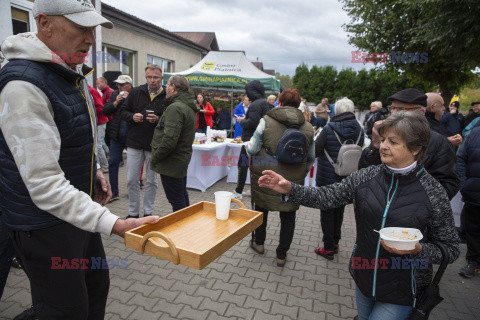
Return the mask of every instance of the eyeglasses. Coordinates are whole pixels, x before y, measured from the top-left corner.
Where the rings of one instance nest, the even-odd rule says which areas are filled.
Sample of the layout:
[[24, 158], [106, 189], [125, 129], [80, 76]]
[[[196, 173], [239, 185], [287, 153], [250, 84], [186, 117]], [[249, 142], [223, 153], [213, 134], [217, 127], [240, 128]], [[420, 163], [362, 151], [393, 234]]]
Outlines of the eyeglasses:
[[390, 112], [407, 111], [414, 111], [420, 109], [419, 107], [404, 107], [394, 106], [392, 105], [388, 107], [388, 109]]

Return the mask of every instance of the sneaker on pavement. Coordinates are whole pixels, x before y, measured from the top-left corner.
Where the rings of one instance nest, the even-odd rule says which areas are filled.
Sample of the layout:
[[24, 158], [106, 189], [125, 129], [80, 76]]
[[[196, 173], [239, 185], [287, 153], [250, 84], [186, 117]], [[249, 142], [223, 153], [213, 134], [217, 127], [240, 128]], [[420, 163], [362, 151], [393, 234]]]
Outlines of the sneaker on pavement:
[[316, 254], [321, 256], [329, 260], [333, 260], [334, 258], [334, 251], [328, 251], [323, 247], [317, 247], [315, 250], [315, 252]]
[[286, 259], [282, 259], [276, 258], [276, 263], [278, 267], [284, 267], [285, 263], [286, 263]]
[[253, 250], [259, 254], [264, 254], [264, 245], [259, 245], [254, 242], [255, 241], [250, 241], [250, 246]]
[[242, 196], [251, 197], [251, 191], [249, 190], [242, 192]]
[[133, 218], [137, 219], [140, 217], [138, 216], [128, 215], [125, 219]]
[[464, 277], [468, 278], [472, 278], [475, 274], [477, 267], [472, 263], [468, 263], [468, 264], [459, 270], [459, 274]]
[[235, 191], [234, 190], [232, 197], [237, 199], [240, 200], [243, 198], [242, 195], [243, 194], [238, 193]]
[[28, 309], [27, 309], [15, 317], [14, 320], [33, 320], [38, 319], [34, 310], [33, 306]]

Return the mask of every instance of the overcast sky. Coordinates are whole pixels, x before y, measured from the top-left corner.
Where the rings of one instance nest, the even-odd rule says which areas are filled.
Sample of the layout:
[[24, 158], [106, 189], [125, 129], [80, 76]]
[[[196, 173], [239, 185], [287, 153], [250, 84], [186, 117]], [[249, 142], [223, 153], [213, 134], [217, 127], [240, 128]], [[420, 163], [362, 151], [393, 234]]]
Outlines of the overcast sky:
[[349, 66], [357, 70], [363, 68], [363, 64], [351, 64], [351, 51], [356, 49], [348, 43], [348, 36], [341, 26], [350, 20], [338, 0], [301, 0], [297, 1], [287, 0], [189, 0], [145, 0], [141, 1], [123, 0], [105, 0], [107, 4], [171, 31], [215, 32], [221, 50], [244, 50], [249, 61], [262, 61], [265, 69], [274, 69], [282, 74], [294, 75], [296, 67], [303, 62], [310, 66], [334, 65], [338, 70]]

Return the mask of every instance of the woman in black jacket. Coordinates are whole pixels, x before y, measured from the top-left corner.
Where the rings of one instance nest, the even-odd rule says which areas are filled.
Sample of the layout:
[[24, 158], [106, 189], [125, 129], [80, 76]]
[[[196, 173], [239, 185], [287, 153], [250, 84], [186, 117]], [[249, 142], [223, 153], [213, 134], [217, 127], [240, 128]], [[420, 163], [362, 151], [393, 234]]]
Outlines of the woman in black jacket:
[[[349, 139], [353, 143], [357, 142], [361, 146], [364, 141], [364, 133], [354, 114], [354, 103], [350, 100], [345, 98], [337, 101], [335, 109], [335, 115], [327, 125], [323, 129], [315, 143], [315, 155], [318, 159], [317, 164], [316, 186], [325, 186], [340, 181], [344, 178], [337, 175], [332, 165], [327, 157], [327, 153], [335, 163], [342, 144]], [[341, 227], [343, 222], [344, 206], [341, 206], [333, 208], [321, 210], [321, 223], [324, 247], [319, 246], [314, 250], [317, 254], [329, 260], [333, 260], [339, 248], [339, 241], [341, 238]]]
[[[366, 168], [353, 173], [341, 182], [322, 187], [306, 187], [293, 184], [274, 172], [267, 169], [259, 180], [260, 187], [268, 187], [284, 195], [287, 201], [311, 207], [326, 209], [354, 203], [356, 226], [356, 240], [350, 266], [350, 272], [356, 284], [356, 300], [360, 320], [396, 320], [407, 319], [416, 302], [419, 293], [430, 283], [432, 276], [432, 263], [439, 263], [442, 258], [439, 248], [432, 242], [436, 241], [446, 245], [451, 263], [459, 257], [459, 239], [455, 229], [452, 211], [446, 192], [432, 176], [426, 172], [421, 162], [427, 149], [430, 133], [428, 123], [424, 116], [414, 112], [400, 111], [390, 117], [377, 127], [381, 137], [380, 153], [383, 164]], [[425, 237], [411, 250], [398, 250], [387, 246], [375, 231], [386, 227], [395, 227], [418, 228]]]

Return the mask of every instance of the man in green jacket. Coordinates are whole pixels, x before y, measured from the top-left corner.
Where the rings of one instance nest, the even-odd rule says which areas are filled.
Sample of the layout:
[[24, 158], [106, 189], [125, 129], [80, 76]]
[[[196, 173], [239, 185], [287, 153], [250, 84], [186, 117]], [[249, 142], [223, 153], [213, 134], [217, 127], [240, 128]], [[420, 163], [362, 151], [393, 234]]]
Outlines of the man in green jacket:
[[174, 75], [168, 80], [166, 88], [166, 98], [163, 103], [166, 108], [155, 129], [151, 145], [152, 149], [152, 155], [151, 166], [154, 171], [160, 174], [162, 184], [167, 198], [171, 205], [174, 212], [189, 206], [189, 199], [186, 187], [186, 180], [187, 170], [192, 154], [192, 145], [195, 136], [196, 120], [197, 112], [200, 110], [195, 102], [195, 97], [189, 86], [188, 80], [183, 75]]

